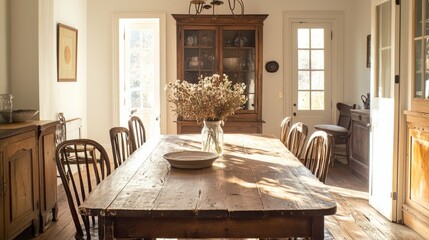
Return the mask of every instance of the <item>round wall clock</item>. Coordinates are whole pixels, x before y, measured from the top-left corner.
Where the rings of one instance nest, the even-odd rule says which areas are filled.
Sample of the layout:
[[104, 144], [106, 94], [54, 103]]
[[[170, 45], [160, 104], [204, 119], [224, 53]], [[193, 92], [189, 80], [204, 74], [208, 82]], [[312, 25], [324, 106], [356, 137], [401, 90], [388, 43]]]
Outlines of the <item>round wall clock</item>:
[[279, 68], [279, 64], [275, 61], [270, 61], [266, 63], [265, 67], [266, 71], [271, 73], [276, 72], [277, 72]]

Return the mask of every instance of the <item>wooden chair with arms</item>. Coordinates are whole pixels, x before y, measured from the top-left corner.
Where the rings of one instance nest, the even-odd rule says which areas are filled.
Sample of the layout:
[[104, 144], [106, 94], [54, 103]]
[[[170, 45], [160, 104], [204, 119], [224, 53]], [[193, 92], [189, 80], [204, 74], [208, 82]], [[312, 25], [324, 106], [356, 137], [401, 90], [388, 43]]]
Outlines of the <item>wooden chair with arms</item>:
[[282, 121], [280, 127], [280, 139], [282, 143], [286, 145], [288, 133], [291, 126], [291, 117], [285, 117]]
[[[59, 124], [57, 125], [56, 132], [56, 146], [57, 146], [61, 143], [67, 140], [67, 122], [65, 117], [63, 113], [59, 113], [58, 116]], [[76, 148], [70, 149], [70, 153], [71, 152], [77, 151], [78, 153], [82, 153], [86, 150], [92, 157], [87, 160], [92, 161], [94, 161], [92, 160], [97, 159], [95, 155], [95, 149], [90, 145], [86, 146], [86, 149], [82, 148], [82, 145], [76, 145]], [[78, 158], [72, 159], [72, 157], [69, 157], [68, 162], [69, 160], [69, 164], [77, 164], [78, 161], [83, 161], [83, 159], [82, 158]], [[79, 154], [74, 157], [78, 157], [82, 155], [81, 154]], [[79, 134], [79, 139], [80, 137], [80, 132]]]
[[307, 144], [306, 149], [304, 156], [303, 163], [321, 182], [325, 183], [329, 167], [332, 147], [332, 136], [327, 133], [323, 131], [315, 131], [310, 137]]
[[[92, 227], [89, 217], [79, 214], [78, 207], [99, 183], [111, 173], [110, 163], [106, 150], [98, 143], [89, 139], [76, 139], [72, 140], [66, 140], [60, 143], [56, 149], [56, 162], [59, 174], [63, 184], [70, 210], [76, 230], [75, 239], [103, 239], [104, 234], [103, 229], [97, 227], [103, 225], [99, 222], [103, 219], [92, 217]], [[94, 155], [88, 154], [90, 151], [87, 149], [93, 149]], [[97, 162], [92, 159], [95, 156], [98, 160]], [[74, 161], [79, 158], [82, 161]], [[99, 220], [98, 225], [95, 220]]]
[[290, 131], [289, 131], [286, 143], [286, 147], [299, 159], [300, 159], [303, 150], [305, 146], [305, 142], [308, 134], [308, 129], [307, 125], [301, 122], [297, 122], [291, 126]]
[[[320, 124], [314, 126], [316, 130], [320, 130], [324, 131], [333, 136], [333, 152], [332, 157], [336, 157], [334, 156], [337, 155], [346, 157], [347, 163], [349, 163], [350, 134], [351, 118], [351, 114], [350, 110], [355, 109], [356, 105], [354, 104], [353, 106], [342, 103], [337, 103], [337, 108], [339, 111], [339, 117], [337, 125], [329, 124]], [[339, 151], [338, 145], [345, 145], [345, 154], [343, 154]], [[332, 165], [334, 162], [332, 160]]]
[[146, 133], [144, 125], [141, 119], [137, 116], [131, 116], [128, 121], [128, 125], [130, 134], [131, 144], [132, 142], [133, 151], [135, 151], [136, 150], [146, 142]]
[[66, 140], [66, 121], [65, 117], [63, 113], [58, 113], [57, 117], [59, 121], [59, 123], [56, 128], [56, 145], [58, 145], [62, 142]]
[[81, 138], [81, 134], [82, 120], [81, 118], [66, 119], [64, 115], [65, 114], [61, 112], [57, 114], [57, 119], [59, 120], [59, 124], [57, 125], [56, 132], [56, 141], [57, 145], [63, 141], [66, 140]]
[[121, 165], [133, 152], [133, 148], [131, 144], [130, 138], [130, 134], [128, 129], [123, 127], [113, 127], [109, 131], [114, 163], [114, 167], [115, 169]]

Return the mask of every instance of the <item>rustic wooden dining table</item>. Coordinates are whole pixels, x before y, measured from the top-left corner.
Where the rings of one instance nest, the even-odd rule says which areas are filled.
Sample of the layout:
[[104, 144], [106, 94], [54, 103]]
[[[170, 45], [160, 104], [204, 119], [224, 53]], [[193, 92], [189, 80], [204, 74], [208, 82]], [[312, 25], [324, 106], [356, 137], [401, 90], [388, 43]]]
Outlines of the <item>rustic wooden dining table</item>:
[[323, 184], [317, 180], [305, 166], [276, 138], [262, 135], [225, 134], [224, 154], [209, 167], [196, 170], [171, 168], [170, 163], [163, 158], [164, 154], [175, 151], [200, 150], [200, 135], [166, 135], [149, 141], [135, 152], [107, 178], [97, 186], [80, 207], [81, 214], [100, 216], [104, 221], [105, 239], [124, 238], [269, 238], [292, 237], [310, 237], [314, 239], [324, 239], [324, 216], [336, 213], [336, 202]]

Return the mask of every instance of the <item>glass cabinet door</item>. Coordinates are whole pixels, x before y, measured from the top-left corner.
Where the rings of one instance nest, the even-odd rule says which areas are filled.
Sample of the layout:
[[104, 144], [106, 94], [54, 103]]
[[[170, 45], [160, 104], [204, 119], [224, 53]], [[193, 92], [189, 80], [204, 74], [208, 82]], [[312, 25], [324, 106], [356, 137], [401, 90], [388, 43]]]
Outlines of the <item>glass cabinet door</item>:
[[210, 76], [217, 72], [216, 53], [216, 30], [184, 30], [184, 42], [183, 40], [184, 48], [184, 57], [183, 61], [184, 65], [184, 80], [193, 83], [197, 83], [199, 77]]
[[414, 93], [414, 98], [423, 99], [429, 99], [429, 0], [414, 0], [414, 8], [415, 12], [414, 17]]
[[248, 100], [243, 109], [246, 110], [254, 110], [256, 101], [255, 97], [256, 67], [256, 45], [255, 30], [222, 30], [222, 69], [224, 74], [228, 75], [228, 79], [235, 83], [246, 83], [246, 91], [245, 93]]

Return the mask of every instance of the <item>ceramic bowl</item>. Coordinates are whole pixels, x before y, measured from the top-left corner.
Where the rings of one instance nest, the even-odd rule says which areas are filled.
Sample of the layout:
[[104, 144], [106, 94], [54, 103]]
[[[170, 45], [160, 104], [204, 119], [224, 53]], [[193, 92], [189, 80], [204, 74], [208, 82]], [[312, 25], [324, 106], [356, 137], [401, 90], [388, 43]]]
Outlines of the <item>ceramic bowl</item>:
[[20, 109], [18, 110], [13, 110], [12, 113], [12, 122], [24, 122], [30, 120], [39, 112], [38, 110], [24, 109]]
[[190, 68], [197, 68], [200, 67], [198, 66], [203, 67], [203, 65], [204, 65], [202, 61], [198, 61], [198, 60], [196, 61], [189, 61], [188, 65], [189, 65]]
[[239, 65], [239, 58], [224, 58], [223, 61], [224, 70], [229, 71], [233, 71], [238, 69]]

